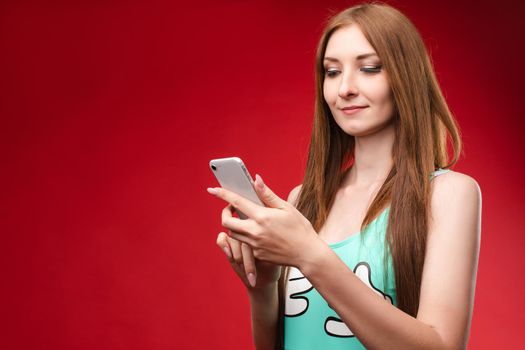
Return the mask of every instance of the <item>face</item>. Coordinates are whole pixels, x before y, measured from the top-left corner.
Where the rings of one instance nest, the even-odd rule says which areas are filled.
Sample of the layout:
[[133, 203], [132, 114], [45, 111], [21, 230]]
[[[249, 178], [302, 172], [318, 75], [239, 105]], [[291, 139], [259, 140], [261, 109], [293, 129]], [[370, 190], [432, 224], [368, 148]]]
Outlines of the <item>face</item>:
[[325, 74], [323, 88], [324, 97], [336, 122], [345, 133], [354, 136], [366, 136], [377, 132], [390, 125], [393, 119], [394, 104], [387, 76], [375, 51], [366, 39], [357, 25], [351, 25], [336, 30], [331, 36], [327, 44], [324, 60]]

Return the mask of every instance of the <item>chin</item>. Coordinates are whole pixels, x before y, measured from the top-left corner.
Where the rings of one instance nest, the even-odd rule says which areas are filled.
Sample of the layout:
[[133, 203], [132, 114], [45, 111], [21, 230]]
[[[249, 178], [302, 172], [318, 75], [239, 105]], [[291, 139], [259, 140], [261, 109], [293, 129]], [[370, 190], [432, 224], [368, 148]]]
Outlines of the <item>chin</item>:
[[374, 132], [365, 132], [352, 130], [350, 131], [343, 130], [347, 135], [355, 137], [362, 137], [370, 135], [370, 134]]
[[368, 136], [382, 131], [386, 131], [392, 127], [393, 127], [393, 119], [390, 119], [371, 125], [363, 125], [363, 121], [354, 120], [350, 121], [346, 120], [342, 123], [338, 123], [339, 127], [348, 135], [356, 137]]
[[383, 126], [379, 125], [378, 126], [365, 128], [348, 127], [348, 126], [341, 128], [346, 134], [351, 136], [358, 137], [362, 137], [371, 135], [380, 131], [384, 128]]

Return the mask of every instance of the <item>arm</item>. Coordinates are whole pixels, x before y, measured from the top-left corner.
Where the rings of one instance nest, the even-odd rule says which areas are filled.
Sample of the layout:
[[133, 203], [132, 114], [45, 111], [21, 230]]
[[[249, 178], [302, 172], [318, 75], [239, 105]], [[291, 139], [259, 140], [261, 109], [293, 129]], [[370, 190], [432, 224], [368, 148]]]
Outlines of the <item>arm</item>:
[[249, 299], [251, 311], [252, 333], [255, 348], [259, 350], [264, 349], [274, 350], [275, 346], [278, 315], [278, 293], [277, 284], [273, 284], [263, 288], [251, 289], [248, 290]]
[[[368, 349], [462, 349], [466, 347], [470, 328], [479, 250], [480, 230], [481, 196], [477, 183], [468, 176], [452, 172], [434, 179], [431, 203], [431, 215], [426, 257], [422, 279], [420, 302], [417, 318], [412, 317], [381, 299], [359, 280], [326, 244], [316, 244], [309, 259], [302, 262], [299, 268], [345, 323]], [[334, 271], [328, 275], [325, 271]]]
[[[261, 288], [249, 288], [248, 293], [251, 310], [252, 334], [255, 346], [257, 350], [265, 349], [269, 349], [273, 350], [275, 347], [278, 316], [278, 293], [277, 282]], [[290, 193], [287, 201], [294, 205], [301, 186], [296, 186]]]

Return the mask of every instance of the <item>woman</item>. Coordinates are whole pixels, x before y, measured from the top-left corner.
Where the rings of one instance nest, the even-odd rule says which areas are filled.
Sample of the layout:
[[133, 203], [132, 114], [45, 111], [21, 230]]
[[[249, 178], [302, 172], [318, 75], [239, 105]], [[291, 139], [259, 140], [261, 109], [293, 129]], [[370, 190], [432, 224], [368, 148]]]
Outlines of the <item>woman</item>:
[[[442, 95], [422, 39], [412, 23], [396, 9], [384, 4], [363, 4], [344, 10], [330, 19], [320, 40], [316, 60], [316, 109], [307, 165], [303, 184], [293, 189], [286, 202], [276, 196], [257, 174], [254, 187], [267, 208], [258, 206], [227, 190], [216, 188], [207, 190], [230, 204], [222, 211], [222, 225], [229, 230], [218, 235], [217, 244], [224, 250], [236, 272], [246, 285], [251, 305], [253, 338], [257, 349], [285, 348], [290, 349], [454, 349], [466, 347], [471, 323], [480, 239], [481, 193], [476, 181], [468, 176], [448, 169], [457, 162], [461, 147], [458, 129]], [[232, 216], [234, 206], [250, 217], [244, 221]], [[448, 138], [453, 142], [453, 157], [449, 161], [446, 147]]]

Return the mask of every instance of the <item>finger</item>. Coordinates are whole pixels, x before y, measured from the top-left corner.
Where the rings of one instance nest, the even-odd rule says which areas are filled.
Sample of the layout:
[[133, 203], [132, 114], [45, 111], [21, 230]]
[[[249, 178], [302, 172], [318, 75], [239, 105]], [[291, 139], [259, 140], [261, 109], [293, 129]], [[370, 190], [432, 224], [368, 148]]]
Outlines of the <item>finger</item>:
[[262, 207], [259, 205], [233, 192], [220, 187], [210, 188], [207, 189], [209, 193], [214, 195], [219, 198], [224, 200], [230, 204], [235, 208], [239, 210], [249, 217], [253, 217]]
[[253, 248], [255, 240], [249, 237], [248, 237], [244, 234], [240, 234], [234, 231], [231, 231], [230, 229], [229, 234], [230, 238], [231, 238], [238, 241], [242, 243], [248, 244], [251, 248], [252, 246]]
[[[243, 259], [242, 255], [241, 242], [232, 238], [228, 237], [228, 241], [231, 249], [233, 262], [237, 265], [242, 266], [243, 264]], [[232, 232], [229, 232], [229, 235], [231, 236]]]
[[243, 255], [244, 267], [245, 272], [248, 280], [251, 286], [251, 287], [255, 287], [256, 283], [256, 268], [252, 248], [245, 243], [241, 243], [241, 250]]
[[[223, 231], [220, 235], [221, 240], [223, 239], [226, 241], [232, 253], [232, 257], [229, 261], [232, 268], [247, 287], [250, 283], [247, 278], [246, 273], [243, 266], [243, 263], [238, 264], [233, 257], [233, 253], [235, 250], [235, 256], [241, 256], [242, 261], [242, 252], [240, 247], [242, 243], [228, 237]], [[223, 237], [223, 232], [226, 237], [224, 238]]]
[[224, 232], [220, 232], [217, 238], [217, 244], [223, 251], [226, 255], [229, 261], [231, 262], [233, 261], [233, 257], [228, 239], [228, 235]]
[[282, 199], [275, 194], [263, 181], [260, 175], [256, 174], [256, 179], [254, 183], [255, 185], [254, 187], [258, 196], [261, 200], [267, 207], [274, 208], [283, 209], [288, 203]]
[[233, 209], [232, 205], [227, 205], [222, 211], [221, 216], [222, 226], [232, 231], [234, 231], [242, 235], [242, 234], [250, 236], [253, 228], [253, 220], [247, 219], [243, 219], [235, 218], [232, 214]]

